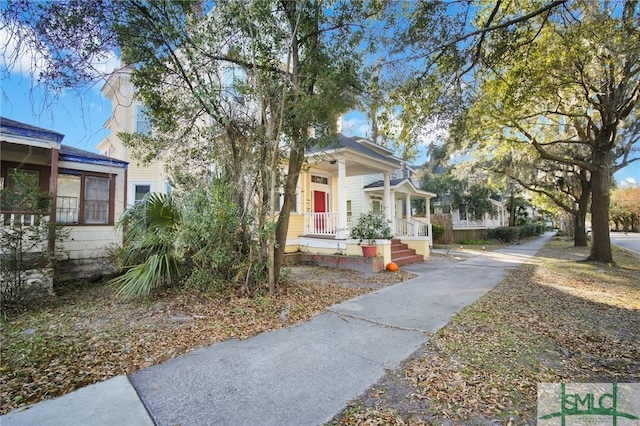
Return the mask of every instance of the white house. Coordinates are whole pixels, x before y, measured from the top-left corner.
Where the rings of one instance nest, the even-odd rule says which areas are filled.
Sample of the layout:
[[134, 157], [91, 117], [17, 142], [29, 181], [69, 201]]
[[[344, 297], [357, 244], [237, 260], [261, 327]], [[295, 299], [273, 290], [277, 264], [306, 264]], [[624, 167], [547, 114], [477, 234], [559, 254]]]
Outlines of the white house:
[[126, 195], [126, 205], [131, 205], [140, 200], [148, 193], [153, 192], [168, 193], [170, 189], [169, 179], [162, 161], [155, 161], [147, 165], [141, 165], [138, 160], [134, 159], [131, 151], [122, 141], [119, 137], [119, 133], [145, 133], [151, 130], [148, 119], [144, 113], [144, 105], [134, 98], [134, 87], [130, 80], [132, 71], [131, 67], [127, 66], [113, 72], [102, 87], [102, 92], [111, 103], [111, 116], [104, 125], [105, 129], [109, 130], [108, 136], [95, 147], [101, 155], [129, 163]]
[[[432, 240], [429, 216], [421, 218], [412, 217], [409, 205], [411, 199], [425, 199], [429, 212], [429, 200], [434, 194], [418, 190], [411, 180], [399, 178], [406, 166], [391, 150], [366, 139], [338, 134], [333, 145], [307, 153], [306, 164], [298, 182], [296, 203], [290, 218], [286, 252], [361, 255], [361, 250], [357, 243], [348, 239], [351, 222], [361, 214], [372, 211], [384, 214], [390, 222], [395, 234], [402, 238], [402, 242], [380, 242], [379, 254], [383, 259], [385, 265], [393, 259], [401, 263], [420, 260], [428, 256]], [[172, 159], [166, 157], [159, 161], [153, 161], [148, 164], [139, 164], [118, 136], [122, 132], [144, 132], [149, 130], [149, 125], [143, 112], [143, 105], [135, 99], [130, 67], [125, 67], [113, 73], [101, 90], [112, 103], [112, 114], [105, 124], [111, 134], [96, 146], [102, 154], [130, 163], [128, 169], [127, 201], [130, 205], [141, 199], [147, 192], [160, 192], [167, 193], [170, 189], [166, 167]], [[234, 87], [231, 83], [225, 83], [225, 72], [223, 68], [221, 87]], [[246, 110], [248, 105], [233, 98], [233, 102]]]

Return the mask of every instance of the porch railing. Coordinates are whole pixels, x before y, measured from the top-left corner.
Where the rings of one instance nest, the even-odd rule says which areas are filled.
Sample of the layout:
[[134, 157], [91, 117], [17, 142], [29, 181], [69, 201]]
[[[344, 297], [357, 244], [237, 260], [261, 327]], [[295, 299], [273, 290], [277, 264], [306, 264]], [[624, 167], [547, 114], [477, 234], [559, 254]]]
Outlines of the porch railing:
[[488, 228], [497, 227], [501, 226], [499, 219], [481, 219], [479, 220], [458, 220], [453, 222], [454, 229], [475, 228]]
[[415, 236], [416, 234], [415, 224], [411, 221], [406, 219], [400, 218], [395, 218], [396, 232], [397, 236]]
[[24, 226], [36, 226], [40, 224], [42, 220], [48, 221], [49, 217], [48, 215], [44, 215], [40, 213], [30, 212], [19, 212], [1, 211], [0, 215], [2, 226], [9, 227], [17, 226], [21, 224]]
[[[335, 235], [338, 228], [338, 213], [303, 213], [304, 223], [304, 233], [314, 235]], [[396, 231], [396, 235], [401, 236], [430, 237], [430, 225], [414, 218], [408, 220], [403, 218], [395, 218]], [[347, 216], [347, 229], [351, 229], [353, 221], [352, 216]]]
[[430, 236], [429, 225], [418, 220], [414, 219], [396, 218], [396, 234], [399, 236], [413, 236], [428, 237]]
[[[24, 247], [27, 252], [38, 252], [47, 248], [48, 242], [46, 239], [41, 244], [33, 239], [34, 234], [45, 232], [45, 236], [47, 231], [43, 231], [41, 228], [37, 230], [32, 227], [37, 227], [48, 226], [49, 219], [49, 215], [45, 215], [35, 212], [22, 212], [0, 211], [0, 226], [2, 226], [2, 233], [9, 236], [12, 240], [17, 242], [21, 240], [20, 245]], [[1, 247], [0, 252], [4, 252], [10, 248], [7, 247]]]
[[338, 227], [338, 213], [306, 213], [303, 215], [304, 219], [304, 234], [330, 235], [335, 235]]

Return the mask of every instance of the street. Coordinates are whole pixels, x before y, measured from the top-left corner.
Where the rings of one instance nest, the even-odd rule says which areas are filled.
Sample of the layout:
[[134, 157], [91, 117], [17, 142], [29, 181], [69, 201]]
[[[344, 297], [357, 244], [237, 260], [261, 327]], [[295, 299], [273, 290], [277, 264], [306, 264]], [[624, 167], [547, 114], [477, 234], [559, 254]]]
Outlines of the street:
[[625, 248], [632, 251], [637, 255], [640, 256], [640, 233], [630, 233], [626, 234], [623, 232], [611, 232], [610, 235], [611, 241], [612, 243]]

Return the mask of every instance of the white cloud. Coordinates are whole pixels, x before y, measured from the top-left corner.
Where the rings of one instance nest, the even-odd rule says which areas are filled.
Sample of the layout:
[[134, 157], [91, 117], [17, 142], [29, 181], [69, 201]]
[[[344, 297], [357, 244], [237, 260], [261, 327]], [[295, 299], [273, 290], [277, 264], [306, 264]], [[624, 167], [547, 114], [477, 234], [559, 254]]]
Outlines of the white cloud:
[[[37, 44], [37, 39], [30, 28], [22, 26], [11, 25], [0, 28], [0, 52], [3, 58], [2, 66], [3, 68], [3, 73], [20, 75], [26, 77], [38, 77], [46, 68], [49, 62], [50, 53], [46, 46]], [[93, 57], [89, 66], [92, 74], [96, 77], [108, 75], [116, 69], [120, 67], [120, 60], [113, 51], [109, 51], [104, 53], [98, 58]]]
[[0, 53], [2, 53], [3, 61], [2, 65], [6, 73], [14, 73], [28, 77], [33, 75], [37, 75], [43, 70], [47, 63], [48, 50], [44, 49], [38, 49], [34, 44], [32, 35], [27, 27], [5, 26], [0, 29]]
[[625, 180], [625, 182], [631, 185], [636, 185], [637, 183], [637, 182], [634, 178], [630, 177], [627, 177]]

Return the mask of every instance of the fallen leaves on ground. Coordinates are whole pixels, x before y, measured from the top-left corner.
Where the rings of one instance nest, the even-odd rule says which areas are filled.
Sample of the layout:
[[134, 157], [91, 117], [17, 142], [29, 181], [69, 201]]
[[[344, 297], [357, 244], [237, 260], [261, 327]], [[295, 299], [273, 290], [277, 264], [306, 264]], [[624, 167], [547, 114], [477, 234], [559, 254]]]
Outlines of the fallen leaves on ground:
[[278, 297], [272, 298], [267, 296], [245, 297], [230, 292], [223, 295], [182, 288], [169, 289], [146, 300], [125, 301], [116, 297], [114, 289], [103, 284], [80, 282], [56, 290], [59, 295], [35, 302], [18, 314], [3, 321], [0, 339], [1, 362], [0, 367], [0, 398], [3, 414], [18, 407], [59, 396], [81, 387], [119, 375], [126, 374], [163, 362], [196, 348], [229, 339], [244, 339], [266, 331], [282, 328], [310, 318], [326, 310], [329, 306], [371, 291], [375, 288], [403, 281], [415, 276], [407, 272], [366, 275], [357, 272], [305, 266], [291, 268], [291, 275], [279, 289]]
[[481, 299], [458, 314], [423, 347], [400, 367], [397, 374], [402, 377], [402, 386], [385, 376], [375, 387], [388, 390], [374, 395], [367, 393], [335, 419], [334, 424], [345, 425], [372, 424], [393, 414], [392, 424], [536, 424], [537, 384], [547, 382], [640, 382], [640, 261], [624, 252], [616, 250], [614, 254], [617, 266], [580, 261], [588, 256], [588, 248], [573, 247], [570, 241], [556, 238], [538, 253], [534, 259], [511, 272], [505, 280]]

